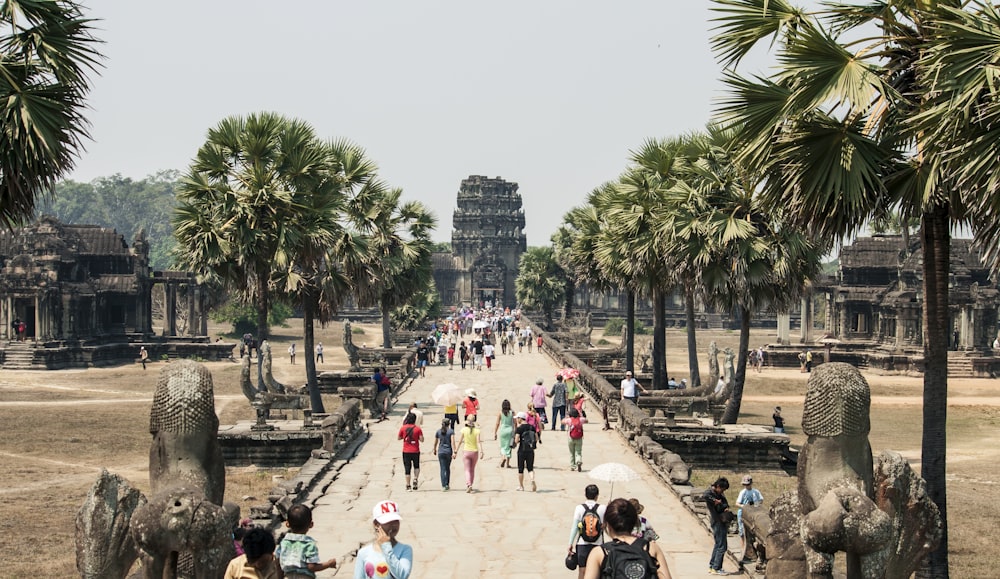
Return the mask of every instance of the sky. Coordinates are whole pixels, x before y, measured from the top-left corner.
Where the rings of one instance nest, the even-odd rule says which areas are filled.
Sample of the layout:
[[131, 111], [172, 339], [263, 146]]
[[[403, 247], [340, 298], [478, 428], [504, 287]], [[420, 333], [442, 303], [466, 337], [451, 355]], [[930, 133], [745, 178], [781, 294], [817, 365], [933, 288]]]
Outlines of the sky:
[[[518, 182], [524, 205], [528, 246], [547, 245], [567, 210], [584, 203], [588, 192], [623, 172], [630, 153], [648, 139], [678, 135], [703, 128], [710, 118], [713, 100], [721, 95], [721, 68], [710, 53], [711, 17], [709, 0], [663, 0], [405, 1], [286, 0], [279, 3], [254, 0], [174, 0], [167, 2], [124, 0], [81, 0], [89, 17], [95, 18], [106, 66], [93, 80], [89, 115], [91, 138], [69, 178], [82, 182], [118, 173], [136, 180], [165, 169], [186, 170], [210, 128], [226, 117], [271, 110], [309, 122], [322, 138], [347, 138], [364, 148], [386, 182], [403, 190], [403, 199], [423, 201], [439, 220], [434, 241], [451, 241], [453, 211], [461, 180], [473, 174]], [[758, 73], [751, 58], [746, 70]]]

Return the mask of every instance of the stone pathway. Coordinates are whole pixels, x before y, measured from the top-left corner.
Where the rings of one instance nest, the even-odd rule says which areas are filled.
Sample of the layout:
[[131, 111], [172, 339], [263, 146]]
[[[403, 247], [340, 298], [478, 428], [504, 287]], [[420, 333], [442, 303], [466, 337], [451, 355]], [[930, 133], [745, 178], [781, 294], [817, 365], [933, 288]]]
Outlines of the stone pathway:
[[[316, 502], [312, 535], [318, 541], [321, 558], [336, 557], [342, 567], [318, 573], [320, 577], [353, 576], [353, 551], [373, 538], [370, 509], [379, 501], [389, 499], [398, 502], [403, 520], [399, 540], [414, 546], [414, 577], [505, 577], [509, 578], [576, 577], [564, 567], [574, 506], [584, 501], [584, 486], [595, 482], [601, 488], [600, 503], [616, 497], [637, 497], [645, 507], [644, 514], [659, 533], [674, 578], [706, 577], [712, 542], [710, 534], [615, 431], [601, 431], [600, 411], [588, 406], [588, 414], [598, 419], [585, 427], [583, 472], [570, 471], [566, 432], [546, 430], [536, 452], [537, 492], [517, 492], [517, 469], [499, 469], [500, 453], [492, 433], [503, 398], [510, 400], [516, 413], [530, 402], [529, 390], [539, 376], [551, 387], [557, 368], [546, 355], [526, 352], [511, 356], [497, 355], [492, 371], [452, 370], [437, 365], [428, 369], [426, 378], [414, 380], [398, 399], [390, 421], [370, 423], [371, 437]], [[461, 460], [453, 461], [451, 492], [441, 489], [437, 457], [432, 454], [434, 433], [443, 418], [443, 408], [430, 403], [430, 393], [436, 385], [447, 382], [476, 389], [481, 402], [480, 417], [486, 456], [479, 464], [473, 493], [466, 494]], [[422, 445], [420, 485], [418, 491], [406, 491], [398, 432], [407, 406], [415, 400], [424, 412], [425, 441]], [[613, 485], [588, 478], [588, 469], [605, 462], [622, 462], [643, 475], [641, 480]], [[726, 570], [736, 569], [731, 559], [726, 561]], [[731, 536], [730, 543], [738, 549], [738, 538]]]

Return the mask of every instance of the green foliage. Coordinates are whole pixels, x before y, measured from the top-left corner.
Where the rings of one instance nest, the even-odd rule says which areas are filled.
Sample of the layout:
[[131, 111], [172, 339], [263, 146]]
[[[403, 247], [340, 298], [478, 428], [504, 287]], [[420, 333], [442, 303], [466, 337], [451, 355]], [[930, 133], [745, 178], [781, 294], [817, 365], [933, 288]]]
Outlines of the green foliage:
[[352, 331], [351, 329], [352, 334], [357, 335], [361, 335], [366, 334], [366, 332], [363, 327], [356, 326], [352, 326]]
[[0, 118], [0, 221], [10, 228], [33, 216], [37, 196], [51, 188], [61, 176], [70, 170], [83, 147], [82, 141], [87, 137], [86, 98], [90, 88], [87, 74], [96, 70], [102, 57], [96, 50], [99, 41], [92, 36], [93, 20], [85, 18], [78, 3], [67, 1], [5, 0], [0, 11]]
[[88, 183], [65, 180], [56, 185], [52, 194], [41, 200], [36, 211], [36, 217], [45, 214], [54, 216], [64, 223], [95, 225], [112, 228], [124, 236], [127, 243], [131, 245], [138, 231], [144, 230], [150, 245], [150, 264], [153, 269], [167, 269], [172, 265], [171, 252], [176, 244], [170, 221], [176, 205], [175, 189], [179, 175], [176, 171], [163, 171], [137, 181], [116, 174], [109, 177], [100, 177]]
[[452, 246], [450, 242], [434, 242], [431, 246], [431, 251], [436, 253], [443, 252], [448, 253], [452, 253]]
[[556, 261], [554, 252], [552, 247], [530, 247], [521, 257], [519, 268], [519, 274], [515, 282], [516, 297], [520, 305], [525, 308], [540, 308], [545, 314], [547, 319], [551, 320], [553, 310], [565, 300], [568, 275]]
[[[231, 298], [220, 306], [213, 309], [210, 313], [211, 319], [218, 323], [230, 323], [233, 327], [233, 333], [238, 336], [248, 333], [254, 334], [257, 329], [257, 312], [252, 305], [244, 303], [237, 299]], [[268, 317], [269, 326], [278, 326], [287, 327], [287, 321], [294, 313], [290, 306], [280, 301], [272, 303]]]
[[426, 291], [416, 293], [407, 304], [393, 310], [390, 314], [390, 318], [394, 327], [406, 330], [418, 330], [424, 327], [426, 320], [439, 317], [441, 310], [441, 302], [436, 288], [432, 281], [430, 286]]
[[604, 335], [620, 335], [625, 325], [625, 320], [619, 317], [610, 317], [607, 321], [604, 328]]
[[645, 326], [641, 321], [636, 320], [635, 325], [635, 335], [647, 335], [651, 333], [650, 329]]

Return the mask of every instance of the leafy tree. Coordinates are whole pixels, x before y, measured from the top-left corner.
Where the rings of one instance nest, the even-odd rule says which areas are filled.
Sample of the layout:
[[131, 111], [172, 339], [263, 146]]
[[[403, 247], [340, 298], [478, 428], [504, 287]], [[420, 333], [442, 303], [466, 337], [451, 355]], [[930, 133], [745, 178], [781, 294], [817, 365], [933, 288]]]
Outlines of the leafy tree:
[[519, 304], [526, 308], [542, 310], [548, 329], [553, 327], [553, 312], [559, 304], [564, 303], [566, 294], [567, 275], [555, 258], [553, 249], [549, 247], [529, 247], [520, 259], [518, 276], [515, 281], [515, 293]]
[[[767, 78], [748, 79], [732, 71], [725, 74], [730, 92], [719, 110], [723, 122], [739, 129], [737, 158], [766, 177], [761, 191], [768, 206], [788, 208], [796, 220], [828, 239], [839, 239], [896, 210], [905, 222], [920, 215], [923, 256], [924, 392], [921, 470], [930, 498], [938, 505], [945, 526], [942, 542], [921, 571], [921, 576], [948, 577], [946, 467], [947, 351], [950, 326], [948, 280], [951, 225], [971, 221], [981, 232], [989, 229], [985, 218], [997, 216], [995, 132], [995, 83], [997, 16], [995, 8], [985, 3], [953, 0], [882, 0], [859, 5], [832, 1], [811, 15], [781, 0], [717, 0], [719, 31], [712, 42], [726, 67], [735, 66], [760, 40], [768, 41], [777, 51], [778, 70]], [[983, 242], [997, 248], [995, 236]]]
[[415, 294], [409, 303], [397, 308], [390, 313], [391, 321], [394, 327], [413, 331], [425, 329], [425, 324], [428, 319], [435, 319], [441, 315], [441, 301], [432, 279], [430, 286], [425, 290]]
[[[232, 325], [232, 332], [239, 337], [246, 333], [253, 333], [256, 329], [256, 312], [252, 305], [246, 304], [236, 299], [232, 299], [211, 310], [210, 315], [211, 319], [218, 323], [228, 323]], [[288, 305], [280, 301], [275, 301], [270, 309], [268, 323], [272, 326], [285, 326], [287, 320], [295, 313]]]
[[0, 221], [12, 228], [33, 215], [37, 197], [52, 186], [72, 168], [86, 137], [88, 124], [83, 115], [89, 90], [88, 72], [94, 72], [102, 56], [97, 52], [97, 39], [91, 34], [93, 20], [84, 17], [79, 4], [69, 1], [6, 0], [0, 7], [0, 23], [4, 33], [0, 38], [0, 121]]

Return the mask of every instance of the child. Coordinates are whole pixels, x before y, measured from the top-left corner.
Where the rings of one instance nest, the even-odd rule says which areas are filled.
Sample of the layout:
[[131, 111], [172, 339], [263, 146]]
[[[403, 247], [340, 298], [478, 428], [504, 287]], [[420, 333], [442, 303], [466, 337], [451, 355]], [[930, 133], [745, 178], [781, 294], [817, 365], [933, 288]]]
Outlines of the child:
[[274, 538], [270, 532], [261, 528], [253, 528], [248, 530], [242, 540], [244, 553], [230, 561], [223, 579], [277, 579], [281, 576], [279, 566], [274, 556], [275, 546]]
[[294, 505], [289, 510], [286, 525], [289, 529], [281, 541], [277, 551], [277, 556], [286, 579], [312, 579], [316, 578], [316, 572], [330, 568], [336, 568], [336, 559], [331, 559], [325, 562], [320, 563], [317, 545], [314, 539], [305, 534], [313, 525], [311, 510], [304, 505]]

